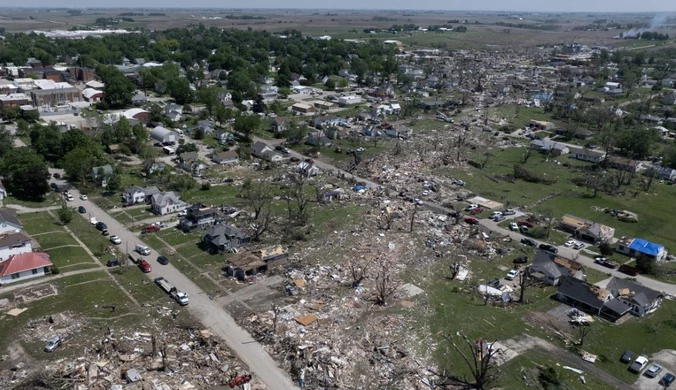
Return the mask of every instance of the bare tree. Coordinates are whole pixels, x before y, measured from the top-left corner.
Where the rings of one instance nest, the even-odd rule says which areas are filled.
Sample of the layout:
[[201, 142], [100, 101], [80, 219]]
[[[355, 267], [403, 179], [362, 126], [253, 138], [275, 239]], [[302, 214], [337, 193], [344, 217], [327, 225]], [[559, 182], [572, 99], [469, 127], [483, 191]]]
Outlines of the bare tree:
[[493, 155], [490, 151], [487, 151], [483, 154], [484, 158], [480, 165], [480, 169], [484, 169], [489, 160]]
[[277, 330], [279, 315], [281, 313], [281, 309], [277, 303], [273, 302], [271, 305], [271, 308], [273, 312], [273, 334], [275, 335], [277, 334]]
[[526, 164], [531, 155], [531, 149], [530, 147], [526, 147], [522, 158], [523, 164]]
[[646, 176], [648, 177], [644, 178], [643, 183], [644, 189], [646, 192], [649, 191], [652, 185], [654, 179], [656, 175], [656, 171], [654, 168], [650, 168], [647, 173]]
[[271, 224], [274, 222], [275, 218], [272, 212], [272, 209], [269, 203], [268, 203], [263, 206], [262, 210], [259, 211], [258, 218], [252, 219], [250, 226], [251, 226], [253, 234], [253, 240], [258, 241], [265, 232], [269, 230]]
[[264, 206], [270, 202], [273, 188], [266, 183], [259, 181], [254, 181], [247, 179], [243, 184], [241, 189], [240, 196], [246, 200], [248, 205], [254, 213], [253, 219], [257, 220]]
[[418, 208], [417, 204], [416, 204], [411, 214], [410, 225], [410, 232], [412, 233], [414, 229], [415, 218], [418, 210]]
[[391, 226], [394, 221], [394, 213], [389, 210], [390, 209], [384, 208], [386, 209], [382, 212], [382, 216], [384, 220], [385, 224], [384, 229], [386, 230], [390, 230]]
[[391, 271], [391, 266], [390, 261], [386, 260], [382, 257], [378, 261], [378, 270], [375, 278], [376, 302], [380, 305], [385, 306], [389, 298], [400, 288], [403, 283], [403, 281], [392, 276]]
[[530, 273], [530, 267], [525, 267], [525, 269], [521, 273], [519, 279], [520, 292], [519, 297], [519, 303], [526, 303], [525, 296], [527, 288], [530, 287], [531, 282]]
[[471, 341], [464, 334], [457, 332], [455, 337], [449, 336], [444, 336], [451, 344], [456, 354], [460, 356], [471, 373], [471, 378], [464, 377], [460, 377], [456, 375], [442, 375], [444, 382], [451, 384], [460, 385], [479, 390], [484, 390], [490, 387], [497, 379], [500, 373], [498, 367], [495, 363], [496, 356], [503, 352], [499, 349], [494, 349], [492, 344], [482, 339]]
[[587, 335], [591, 332], [591, 328], [589, 325], [579, 324], [576, 327], [578, 332], [579, 340], [578, 344], [579, 346], [583, 346], [584, 345], [584, 341]]
[[305, 177], [298, 175], [291, 176], [292, 182], [286, 189], [285, 193], [289, 222], [295, 221], [301, 226], [306, 224], [308, 218], [310, 202], [310, 196], [309, 191], [306, 191], [306, 181]]
[[362, 281], [366, 278], [368, 274], [368, 270], [367, 263], [363, 261], [350, 261], [349, 265], [352, 278], [353, 282], [352, 283], [352, 287], [355, 288], [359, 287]]

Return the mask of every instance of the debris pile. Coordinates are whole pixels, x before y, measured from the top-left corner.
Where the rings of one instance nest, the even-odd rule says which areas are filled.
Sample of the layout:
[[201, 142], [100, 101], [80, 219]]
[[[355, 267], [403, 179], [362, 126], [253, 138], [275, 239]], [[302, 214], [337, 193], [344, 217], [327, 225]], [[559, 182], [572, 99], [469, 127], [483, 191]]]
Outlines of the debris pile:
[[[63, 342], [54, 353], [61, 349], [82, 353], [79, 357], [61, 359], [43, 364], [34, 364], [32, 371], [28, 364], [20, 363], [8, 370], [0, 370], [0, 388], [29, 388], [38, 382], [57, 384], [61, 383], [75, 389], [133, 389], [182, 390], [210, 388], [214, 386], [228, 386], [229, 382], [245, 385], [250, 389], [266, 389], [254, 376], [251, 380], [245, 368], [225, 346], [207, 330], [199, 330], [174, 327], [155, 331], [117, 331], [107, 328], [94, 344], [85, 340], [93, 339], [77, 333], [87, 326], [85, 321], [80, 321], [65, 313], [29, 322], [23, 337], [38, 337], [43, 339], [56, 333], [62, 337]], [[10, 360], [9, 356], [2, 360]]]

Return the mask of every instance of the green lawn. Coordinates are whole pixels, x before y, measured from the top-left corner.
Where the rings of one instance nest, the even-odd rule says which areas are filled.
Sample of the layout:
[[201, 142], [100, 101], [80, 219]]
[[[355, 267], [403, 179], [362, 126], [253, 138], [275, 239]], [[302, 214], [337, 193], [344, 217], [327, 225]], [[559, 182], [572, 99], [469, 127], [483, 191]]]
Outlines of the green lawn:
[[232, 204], [234, 202], [241, 202], [241, 199], [236, 198], [236, 195], [240, 192], [240, 187], [232, 186], [221, 185], [217, 186], [212, 186], [209, 190], [205, 191], [198, 188], [182, 192], [181, 199], [190, 204], [196, 202], [200, 202], [208, 206], [211, 205]]
[[[26, 231], [30, 234], [37, 234], [55, 231], [64, 231], [62, 227], [58, 224], [54, 218], [46, 212], [41, 212], [39, 213], [27, 213], [18, 215], [18, 218], [21, 222], [25, 231]], [[37, 236], [36, 239], [38, 239], [44, 236]]]
[[68, 226], [71, 231], [84, 243], [95, 256], [101, 257], [105, 252], [108, 247], [112, 245], [107, 237], [102, 235], [100, 231], [99, 231], [84, 218], [76, 216]]
[[[86, 252], [83, 248], [78, 246], [76, 247], [65, 247], [56, 249], [48, 250], [49, 255], [52, 262], [63, 271], [71, 271], [78, 268], [69, 267], [75, 264], [84, 263], [89, 263], [95, 265], [94, 260]], [[64, 269], [67, 265], [68, 269]]]
[[505, 120], [516, 128], [521, 128], [527, 125], [532, 120], [546, 121], [551, 122], [553, 121], [551, 115], [547, 113], [541, 108], [518, 107], [512, 104], [506, 104], [493, 108], [487, 109], [489, 116], [496, 118]]
[[43, 250], [48, 250], [51, 248], [56, 248], [65, 245], [79, 245], [72, 237], [69, 233], [63, 229], [59, 232], [55, 232], [47, 233], [34, 237], [38, 242]]
[[[141, 304], [150, 304], [162, 306], [170, 306], [172, 302], [171, 298], [166, 294], [154, 283], [150, 280], [133, 265], [128, 268], [122, 267], [113, 270], [111, 273], [125, 289], [131, 293]], [[161, 267], [161, 264], [152, 263], [152, 267]]]
[[45, 196], [41, 201], [31, 201], [18, 199], [12, 196], [9, 196], [4, 199], [4, 204], [15, 204], [31, 208], [41, 208], [60, 205], [61, 197], [57, 193], [53, 192], [48, 192]]
[[[63, 312], [70, 312], [74, 315], [87, 319], [91, 324], [72, 336], [64, 345], [52, 353], [55, 359], [66, 357], [70, 358], [81, 356], [82, 350], [81, 341], [86, 337], [100, 337], [103, 328], [108, 327], [115, 328], [125, 326], [138, 320], [138, 316], [124, 316], [138, 309], [134, 305], [120, 289], [112, 283], [104, 272], [93, 272], [84, 274], [67, 277], [54, 282], [59, 288], [59, 295], [31, 302], [25, 305], [29, 310], [16, 317], [8, 316], [0, 316], [0, 349], [4, 350], [9, 343], [19, 340], [18, 336], [29, 321]], [[36, 358], [43, 359], [45, 355], [42, 351], [45, 343], [39, 339], [45, 335], [37, 335], [29, 341], [22, 343], [29, 354]], [[101, 307], [115, 304], [115, 312]]]
[[450, 127], [450, 125], [446, 123], [439, 120], [427, 119], [421, 120], [414, 120], [406, 124], [406, 126], [411, 128], [415, 133], [422, 133], [432, 131], [442, 131], [447, 129], [447, 126]]

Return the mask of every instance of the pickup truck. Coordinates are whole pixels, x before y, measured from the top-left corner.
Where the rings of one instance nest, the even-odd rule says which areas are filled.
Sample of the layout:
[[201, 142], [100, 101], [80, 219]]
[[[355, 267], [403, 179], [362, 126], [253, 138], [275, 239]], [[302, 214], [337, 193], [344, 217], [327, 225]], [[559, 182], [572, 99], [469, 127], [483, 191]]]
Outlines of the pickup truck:
[[188, 294], [180, 291], [163, 277], [159, 277], [155, 279], [155, 283], [167, 293], [178, 303], [183, 306], [187, 305], [189, 302]]
[[161, 227], [157, 225], [148, 225], [142, 229], [142, 234], [155, 232], [161, 230]]

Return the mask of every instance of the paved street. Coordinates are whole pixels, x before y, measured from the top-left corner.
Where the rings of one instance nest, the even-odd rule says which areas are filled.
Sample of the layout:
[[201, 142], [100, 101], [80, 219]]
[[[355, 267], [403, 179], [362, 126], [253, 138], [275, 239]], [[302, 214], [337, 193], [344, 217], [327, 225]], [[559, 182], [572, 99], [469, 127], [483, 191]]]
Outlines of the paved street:
[[[163, 266], [156, 262], [157, 253], [154, 249], [150, 256], [146, 256], [154, 269], [147, 275], [151, 280], [160, 276], [164, 277], [181, 290], [189, 294], [190, 300], [187, 310], [207, 328], [226, 341], [227, 345], [247, 364], [254, 376], [263, 382], [271, 389], [287, 390], [297, 388], [286, 373], [277, 365], [259, 343], [253, 340], [249, 334], [235, 323], [234, 319], [216, 302], [186, 276], [179, 271], [171, 264]], [[84, 206], [87, 210], [87, 214], [78, 214], [87, 219], [93, 217], [106, 224], [111, 235], [117, 235], [122, 239], [122, 243], [119, 247], [124, 251], [138, 257], [134, 250], [136, 244], [143, 243], [138, 237], [113, 218], [91, 201], [83, 201], [79, 199], [80, 193], [74, 188], [71, 192], [75, 200], [68, 204], [73, 207]]]

